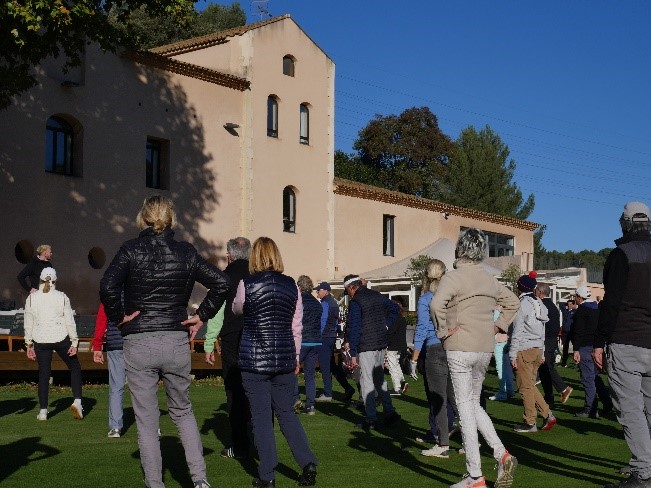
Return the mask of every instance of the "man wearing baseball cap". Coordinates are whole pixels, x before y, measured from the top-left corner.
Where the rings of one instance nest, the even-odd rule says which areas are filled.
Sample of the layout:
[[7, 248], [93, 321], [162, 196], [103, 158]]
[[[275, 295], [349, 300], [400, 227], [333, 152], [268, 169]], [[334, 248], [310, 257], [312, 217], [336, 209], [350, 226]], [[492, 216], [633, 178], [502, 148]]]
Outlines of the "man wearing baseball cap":
[[623, 425], [625, 438], [632, 455], [629, 463], [631, 476], [618, 484], [607, 484], [606, 488], [630, 488], [651, 487], [651, 411], [644, 406], [650, 403], [651, 376], [651, 228], [649, 207], [641, 202], [630, 202], [625, 205], [620, 221], [623, 236], [615, 242], [617, 246], [609, 255], [605, 264], [603, 277], [605, 294], [593, 343], [594, 347], [593, 356], [597, 367], [603, 368], [604, 350], [607, 344], [608, 374], [619, 422]]

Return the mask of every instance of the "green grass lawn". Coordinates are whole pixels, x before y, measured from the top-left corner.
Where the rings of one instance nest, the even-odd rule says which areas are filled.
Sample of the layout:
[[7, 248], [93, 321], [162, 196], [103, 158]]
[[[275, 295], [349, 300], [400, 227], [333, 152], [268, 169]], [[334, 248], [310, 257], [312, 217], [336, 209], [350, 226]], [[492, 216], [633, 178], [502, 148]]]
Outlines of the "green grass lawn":
[[[136, 429], [128, 396], [126, 403], [126, 428], [122, 439], [107, 439], [107, 408], [108, 387], [104, 385], [84, 387], [85, 419], [73, 421], [68, 408], [72, 400], [69, 388], [53, 387], [50, 393], [50, 419], [46, 422], [37, 422], [38, 408], [35, 385], [20, 384], [0, 387], [0, 484], [3, 488], [20, 487], [144, 487], [139, 461]], [[300, 416], [312, 448], [319, 460], [318, 487], [444, 487], [458, 481], [465, 471], [465, 457], [454, 451], [448, 460], [420, 456], [421, 446], [413, 440], [427, 425], [427, 412], [422, 380], [411, 382], [408, 395], [393, 400], [403, 420], [391, 428], [367, 433], [353, 427], [361, 417], [355, 410], [344, 407], [339, 401], [317, 405], [316, 416]], [[628, 462], [629, 454], [621, 429], [614, 417], [596, 420], [574, 418], [573, 413], [582, 407], [583, 395], [576, 370], [560, 368], [560, 372], [575, 390], [568, 403], [553, 410], [559, 422], [552, 431], [518, 435], [510, 429], [521, 420], [522, 406], [519, 397], [508, 403], [488, 402], [488, 411], [506, 448], [518, 458], [520, 464], [513, 487], [539, 488], [562, 487], [599, 487], [619, 478], [618, 469]], [[219, 380], [195, 381], [191, 395], [203, 442], [209, 480], [214, 487], [248, 487], [256, 471], [255, 463], [220, 458], [219, 452], [229, 441], [224, 390]], [[167, 487], [191, 486], [181, 446], [174, 426], [166, 414], [164, 391], [160, 393], [163, 462]], [[277, 486], [294, 486], [299, 471], [280, 432], [277, 437], [280, 463], [277, 469]], [[484, 445], [482, 452], [484, 473], [490, 487], [495, 481], [494, 459]], [[486, 390], [491, 395], [497, 383], [492, 369], [486, 381]], [[458, 436], [451, 441], [452, 447], [459, 448]], [[336, 389], [335, 400], [342, 398]]]

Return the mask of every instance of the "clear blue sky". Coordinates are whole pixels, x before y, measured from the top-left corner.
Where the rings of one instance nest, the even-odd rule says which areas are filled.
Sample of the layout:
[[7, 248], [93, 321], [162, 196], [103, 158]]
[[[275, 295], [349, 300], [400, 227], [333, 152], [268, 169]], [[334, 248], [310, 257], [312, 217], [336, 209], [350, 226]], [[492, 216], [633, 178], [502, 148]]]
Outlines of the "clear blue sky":
[[[428, 106], [438, 116], [441, 129], [454, 139], [468, 124], [480, 128], [488, 124], [503, 138], [517, 164], [515, 180], [525, 195], [535, 194], [536, 207], [529, 219], [548, 226], [542, 243], [548, 250], [577, 250], [609, 248], [621, 233], [617, 222], [625, 202], [635, 200], [651, 203], [651, 1], [639, 0], [618, 2], [598, 0], [548, 1], [464, 1], [270, 0], [265, 7], [274, 16], [288, 13], [336, 63], [336, 148], [350, 153], [358, 132], [376, 114], [398, 114], [411, 106]], [[250, 23], [260, 19], [249, 0], [240, 1]]]

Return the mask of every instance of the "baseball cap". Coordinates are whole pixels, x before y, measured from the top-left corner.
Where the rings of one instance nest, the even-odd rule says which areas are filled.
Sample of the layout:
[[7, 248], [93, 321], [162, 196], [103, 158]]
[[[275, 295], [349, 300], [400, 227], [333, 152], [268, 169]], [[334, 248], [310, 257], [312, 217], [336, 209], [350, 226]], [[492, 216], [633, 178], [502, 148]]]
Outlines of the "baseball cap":
[[42, 271], [40, 275], [40, 280], [42, 281], [46, 281], [48, 277], [53, 282], [57, 280], [57, 277], [55, 269], [51, 267], [47, 267], [42, 270]]
[[621, 218], [628, 221], [635, 222], [648, 222], [651, 214], [649, 210], [648, 206], [643, 203], [639, 202], [629, 202], [624, 206], [624, 210]]
[[329, 283], [327, 282], [321, 282], [313, 289], [316, 291], [322, 290], [331, 291], [331, 287]]
[[587, 299], [591, 297], [591, 293], [588, 287], [586, 286], [581, 286], [576, 289], [575, 294], [580, 297], [584, 299]]

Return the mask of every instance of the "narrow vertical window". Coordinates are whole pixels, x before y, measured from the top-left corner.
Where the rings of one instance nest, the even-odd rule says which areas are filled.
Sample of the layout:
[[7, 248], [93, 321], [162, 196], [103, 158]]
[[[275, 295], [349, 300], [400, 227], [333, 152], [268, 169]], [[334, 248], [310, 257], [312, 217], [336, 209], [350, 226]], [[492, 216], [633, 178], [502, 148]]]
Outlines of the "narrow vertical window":
[[383, 215], [383, 254], [386, 256], [394, 256], [394, 228], [395, 216], [389, 215]]
[[283, 193], [283, 231], [288, 232], [295, 233], [296, 209], [296, 198], [294, 190], [289, 186], [284, 188]]
[[161, 142], [156, 140], [147, 139], [146, 150], [146, 185], [148, 188], [161, 189]]
[[267, 136], [278, 138], [278, 102], [275, 96], [269, 96], [267, 105], [268, 110], [267, 121]]
[[300, 144], [309, 144], [309, 110], [306, 104], [300, 104]]
[[46, 148], [45, 171], [65, 175], [73, 175], [73, 154], [74, 132], [72, 126], [62, 118], [54, 116], [48, 119], [46, 125]]
[[284, 75], [294, 77], [295, 73], [294, 59], [291, 55], [287, 55], [283, 57], [283, 73]]

